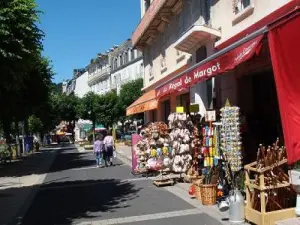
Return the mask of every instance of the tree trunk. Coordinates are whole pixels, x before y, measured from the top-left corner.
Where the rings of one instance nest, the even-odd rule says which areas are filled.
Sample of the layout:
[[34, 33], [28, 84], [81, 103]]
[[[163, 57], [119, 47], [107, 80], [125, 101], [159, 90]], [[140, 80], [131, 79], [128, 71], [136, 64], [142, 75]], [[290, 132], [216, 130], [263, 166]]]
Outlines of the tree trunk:
[[93, 136], [93, 143], [95, 140], [95, 123], [97, 123], [93, 120], [92, 122], [93, 124], [92, 128]]
[[29, 134], [29, 128], [28, 123], [28, 119], [25, 119], [24, 122], [24, 132], [27, 137]]
[[75, 130], [74, 132], [76, 124], [75, 118], [73, 121], [72, 137], [73, 138], [72, 142], [73, 140], [75, 144]]
[[16, 142], [17, 151], [17, 153], [16, 151], [17, 157], [21, 157], [21, 150], [19, 136], [19, 122], [15, 121], [14, 125], [15, 125]]
[[11, 126], [10, 128], [11, 123], [7, 120], [3, 120], [2, 125], [3, 123], [3, 128], [4, 136], [6, 140], [6, 144], [9, 144], [11, 141], [11, 135], [10, 137], [11, 131]]

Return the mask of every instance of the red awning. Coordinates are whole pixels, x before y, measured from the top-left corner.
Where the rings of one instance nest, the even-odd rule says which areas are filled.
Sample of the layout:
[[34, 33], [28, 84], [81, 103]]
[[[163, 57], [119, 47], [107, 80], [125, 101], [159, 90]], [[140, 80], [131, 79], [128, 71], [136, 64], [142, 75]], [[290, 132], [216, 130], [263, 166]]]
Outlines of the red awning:
[[256, 54], [258, 54], [261, 48], [261, 42], [264, 34], [262, 34], [248, 41], [224, 54], [217, 57], [208, 62], [201, 64], [197, 67], [188, 71], [179, 77], [160, 87], [156, 91], [156, 98], [160, 98], [167, 94], [187, 88], [197, 83], [208, 79], [219, 74], [227, 72], [233, 69], [238, 65], [252, 58]]
[[285, 144], [287, 151], [288, 164], [296, 162], [300, 159], [300, 91], [299, 87], [300, 81], [300, 68], [299, 64], [300, 42], [300, 10], [298, 8], [293, 15], [274, 25], [272, 29], [269, 32], [268, 37], [269, 45], [273, 68], [277, 91], [278, 100], [281, 118]]

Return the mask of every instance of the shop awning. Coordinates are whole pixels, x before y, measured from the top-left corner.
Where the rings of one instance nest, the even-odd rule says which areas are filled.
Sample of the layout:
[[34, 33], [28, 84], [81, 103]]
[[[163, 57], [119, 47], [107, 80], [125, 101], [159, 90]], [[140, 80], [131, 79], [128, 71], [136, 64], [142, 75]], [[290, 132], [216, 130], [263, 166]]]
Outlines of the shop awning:
[[84, 124], [83, 126], [83, 130], [87, 132], [88, 131], [92, 129], [92, 124]]
[[[259, 53], [263, 36], [263, 30], [261, 33], [257, 35], [253, 34], [254, 37], [246, 41], [242, 40], [227, 48], [216, 53], [187, 70], [182, 73], [172, 80], [167, 82], [161, 86], [156, 89], [156, 98], [160, 98], [175, 91], [179, 91], [183, 89], [188, 88], [197, 83], [208, 79], [219, 74], [227, 72], [233, 69], [240, 64], [250, 59], [255, 55]], [[250, 37], [245, 37], [248, 39]]]
[[291, 164], [300, 160], [300, 91], [299, 87], [300, 81], [299, 53], [300, 45], [299, 41], [300, 37], [299, 26], [300, 28], [300, 8], [297, 8], [296, 10], [285, 18], [272, 25], [268, 35], [269, 45], [277, 91], [278, 100], [285, 143], [287, 154], [288, 163]]
[[127, 116], [140, 113], [147, 111], [149, 111], [157, 108], [158, 106], [158, 101], [156, 100], [155, 91], [156, 90], [152, 90], [150, 91], [145, 93], [127, 108], [126, 113]]

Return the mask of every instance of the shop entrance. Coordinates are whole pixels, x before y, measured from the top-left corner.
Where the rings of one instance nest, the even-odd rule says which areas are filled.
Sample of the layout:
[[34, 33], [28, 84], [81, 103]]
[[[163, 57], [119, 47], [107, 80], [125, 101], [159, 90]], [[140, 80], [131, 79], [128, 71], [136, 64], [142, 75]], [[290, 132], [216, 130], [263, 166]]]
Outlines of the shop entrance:
[[255, 161], [257, 149], [259, 144], [270, 145], [275, 142], [278, 136], [283, 142], [283, 136], [276, 89], [273, 71], [269, 69], [269, 70], [242, 77], [238, 79], [238, 100], [242, 115], [242, 123], [241, 125], [243, 133], [243, 140], [242, 140], [246, 157], [250, 162]]

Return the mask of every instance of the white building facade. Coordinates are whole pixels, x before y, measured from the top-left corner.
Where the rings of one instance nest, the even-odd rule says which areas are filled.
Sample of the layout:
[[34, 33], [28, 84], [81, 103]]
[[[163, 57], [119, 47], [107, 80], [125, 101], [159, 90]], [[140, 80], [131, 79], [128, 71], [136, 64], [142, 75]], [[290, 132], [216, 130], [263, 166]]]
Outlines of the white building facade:
[[[166, 82], [190, 67], [203, 60], [209, 55], [213, 53], [213, 48], [215, 40], [221, 36], [221, 31], [211, 23], [211, 15], [210, 6], [207, 1], [195, 0], [153, 0], [151, 1], [141, 0], [141, 21], [132, 36], [132, 41], [134, 46], [143, 51], [144, 59], [144, 93], [154, 92]], [[166, 121], [170, 112], [176, 111], [176, 106], [183, 106], [187, 112], [190, 104], [199, 104], [199, 114], [204, 115], [206, 110], [212, 106], [213, 89], [212, 85], [213, 81], [198, 83], [189, 89], [183, 89], [180, 91], [159, 99], [155, 108], [145, 111], [145, 122], [156, 121]], [[141, 108], [146, 109], [149, 107], [142, 107]], [[155, 98], [156, 96], [150, 97]]]
[[96, 59], [92, 59], [90, 64], [87, 66], [88, 76], [88, 85], [93, 92], [97, 94], [104, 94], [110, 91], [111, 89], [111, 84], [110, 77], [111, 73], [110, 71], [109, 56], [108, 52], [103, 54], [98, 54], [97, 58]]
[[97, 58], [91, 61], [87, 68], [88, 74], [88, 79], [87, 83], [91, 91], [98, 94], [104, 94], [110, 91], [116, 90], [118, 94], [122, 86], [122, 85], [128, 82], [139, 78], [143, 78], [144, 74], [144, 70], [142, 53], [136, 49], [132, 47], [131, 40], [129, 39], [123, 43], [119, 46], [114, 46], [108, 50], [105, 54], [99, 54]]
[[[236, 83], [238, 79], [233, 76], [214, 76], [189, 84], [190, 80], [181, 80], [184, 76], [208, 61], [213, 61], [209, 58], [217, 57], [216, 52], [232, 44], [238, 44], [239, 39], [243, 38], [275, 20], [287, 13], [284, 6], [297, 1], [281, 0], [276, 1], [268, 0], [263, 1], [255, 0], [140, 0], [141, 8], [141, 20], [132, 36], [133, 46], [144, 52], [144, 92], [148, 99], [142, 99], [137, 102], [143, 102], [144, 106], [136, 107], [135, 113], [145, 112], [145, 122], [154, 121], [166, 121], [168, 114], [175, 111], [177, 106], [183, 106], [185, 111], [189, 113], [189, 105], [194, 104], [199, 105], [199, 113], [203, 116], [207, 110], [215, 107], [218, 101], [218, 107], [224, 104], [227, 98], [232, 100], [235, 105], [239, 96]], [[226, 74], [237, 74], [236, 70], [226, 71]], [[179, 82], [174, 85], [176, 77]], [[244, 64], [239, 67], [248, 67]], [[244, 33], [237, 37], [240, 33]], [[181, 88], [175, 87], [177, 85]]]
[[77, 97], [81, 98], [87, 93], [91, 90], [91, 89], [88, 84], [88, 71], [84, 70], [78, 71], [74, 71], [74, 77], [76, 81], [75, 90], [74, 88], [74, 93]]
[[115, 48], [110, 52], [111, 82], [111, 89], [116, 90], [119, 94], [122, 85], [131, 81], [144, 77], [144, 72], [143, 57], [141, 52], [136, 49], [132, 48], [132, 44], [130, 38], [128, 40], [116, 48]]

